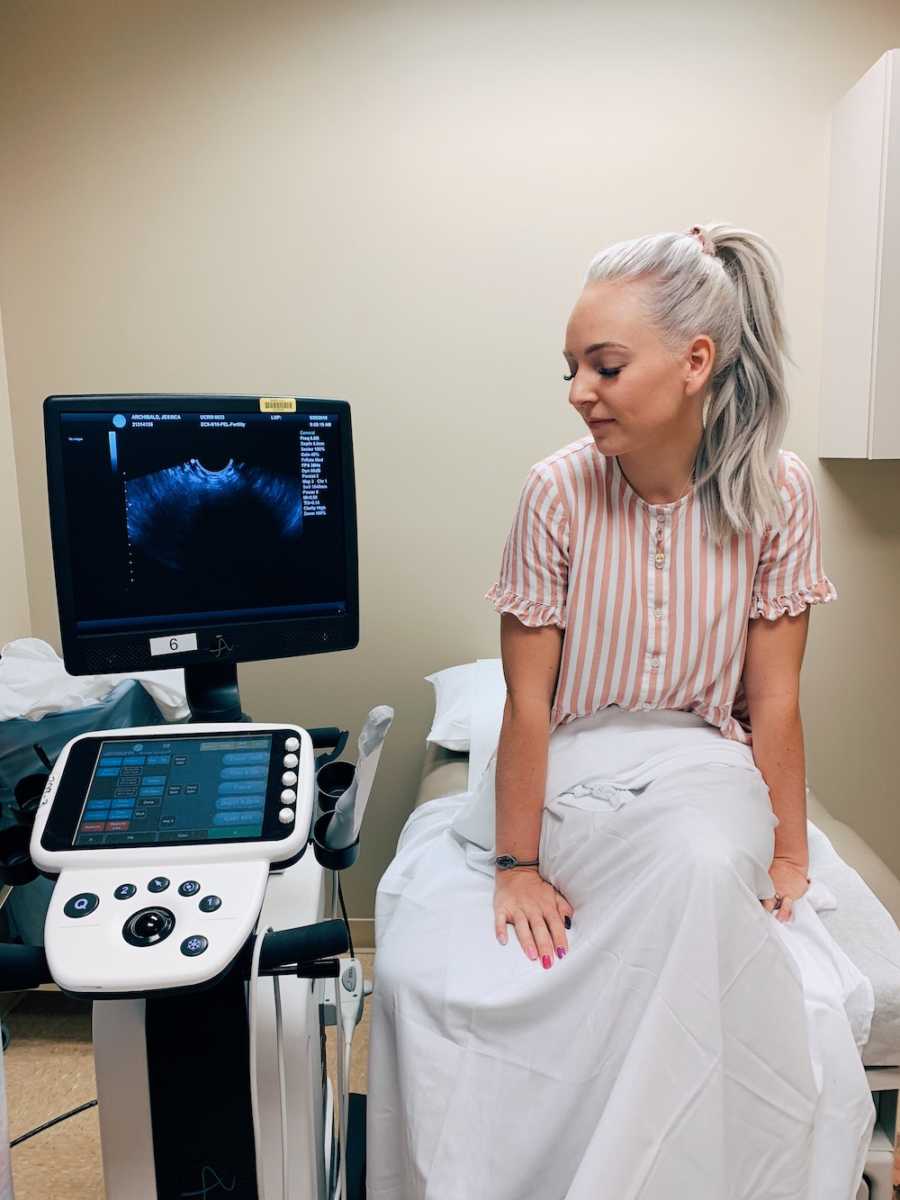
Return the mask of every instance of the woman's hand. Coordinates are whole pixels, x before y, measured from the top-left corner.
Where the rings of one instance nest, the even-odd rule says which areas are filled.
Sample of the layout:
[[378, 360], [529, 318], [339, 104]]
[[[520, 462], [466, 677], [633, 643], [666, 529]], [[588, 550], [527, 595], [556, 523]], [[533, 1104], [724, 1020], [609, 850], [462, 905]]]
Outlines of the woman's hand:
[[568, 949], [565, 932], [574, 910], [565, 898], [550, 884], [542, 878], [536, 868], [516, 868], [506, 870], [496, 869], [494, 901], [496, 937], [504, 946], [507, 940], [506, 925], [512, 923], [521, 946], [530, 959], [535, 960], [540, 956], [544, 969], [549, 969], [555, 956], [563, 958]]
[[[769, 873], [777, 892], [784, 897], [781, 908], [775, 911], [776, 918], [785, 923], [791, 920], [794, 900], [800, 898], [808, 889], [810, 882], [804, 865], [786, 857], [776, 855], [769, 869]], [[768, 912], [774, 911], [775, 897], [760, 900]]]

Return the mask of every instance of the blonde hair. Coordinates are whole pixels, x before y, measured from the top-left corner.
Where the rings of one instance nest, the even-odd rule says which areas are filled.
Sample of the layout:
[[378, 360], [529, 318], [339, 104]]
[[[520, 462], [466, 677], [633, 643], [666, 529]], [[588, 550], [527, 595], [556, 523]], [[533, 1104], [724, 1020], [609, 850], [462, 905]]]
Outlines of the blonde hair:
[[781, 267], [769, 243], [760, 235], [721, 222], [700, 227], [704, 242], [716, 252], [709, 253], [691, 232], [648, 235], [611, 245], [592, 258], [584, 284], [599, 280], [643, 280], [642, 304], [647, 318], [671, 353], [681, 353], [697, 335], [705, 334], [713, 340], [716, 350], [701, 441], [695, 462], [694, 490], [701, 503], [707, 534], [716, 544], [752, 527], [762, 533], [767, 523], [779, 527], [785, 518], [777, 480], [778, 456], [789, 415], [782, 358], [794, 361], [787, 352], [780, 296]]

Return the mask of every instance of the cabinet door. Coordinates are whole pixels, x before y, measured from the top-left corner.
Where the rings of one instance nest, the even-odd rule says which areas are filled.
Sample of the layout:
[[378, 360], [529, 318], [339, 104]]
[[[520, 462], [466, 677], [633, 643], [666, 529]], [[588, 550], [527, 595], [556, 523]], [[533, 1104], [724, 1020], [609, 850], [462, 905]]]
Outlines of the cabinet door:
[[876, 303], [876, 323], [870, 457], [874, 459], [900, 459], [900, 51], [894, 50], [884, 56], [887, 66], [884, 114], [879, 262], [879, 287]]
[[834, 107], [831, 122], [828, 211], [827, 215], [822, 366], [820, 397], [819, 453], [821, 457], [870, 458], [876, 348], [875, 336], [880, 270], [880, 238], [885, 110], [889, 64], [885, 54]]

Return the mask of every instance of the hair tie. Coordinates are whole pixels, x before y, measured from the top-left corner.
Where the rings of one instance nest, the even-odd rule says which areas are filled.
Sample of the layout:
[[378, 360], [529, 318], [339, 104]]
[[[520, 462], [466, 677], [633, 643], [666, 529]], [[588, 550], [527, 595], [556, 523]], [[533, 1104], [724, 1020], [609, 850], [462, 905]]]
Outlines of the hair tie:
[[716, 248], [710, 237], [700, 225], [693, 225], [689, 231], [690, 235], [697, 237], [703, 251], [711, 256], [716, 257]]

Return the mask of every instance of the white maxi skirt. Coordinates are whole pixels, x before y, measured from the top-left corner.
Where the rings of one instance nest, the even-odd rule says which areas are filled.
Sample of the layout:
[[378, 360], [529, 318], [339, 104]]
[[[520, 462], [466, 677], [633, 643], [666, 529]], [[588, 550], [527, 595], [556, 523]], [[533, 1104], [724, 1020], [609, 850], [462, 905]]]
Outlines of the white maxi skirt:
[[872, 986], [831, 938], [816, 912], [816, 879], [784, 924], [759, 903], [775, 894], [770, 875], [776, 821], [767, 787], [748, 747], [727, 739], [696, 714], [678, 710], [627, 711], [613, 706], [557, 728], [551, 738], [539, 855], [542, 874], [574, 907], [566, 957], [547, 968], [527, 958], [511, 925], [504, 947], [494, 935], [494, 755], [474, 791], [433, 799], [410, 814], [376, 894], [374, 988], [370, 1003], [367, 1121], [367, 1200], [855, 1200], [876, 1114], [860, 1055], [872, 1020]]

